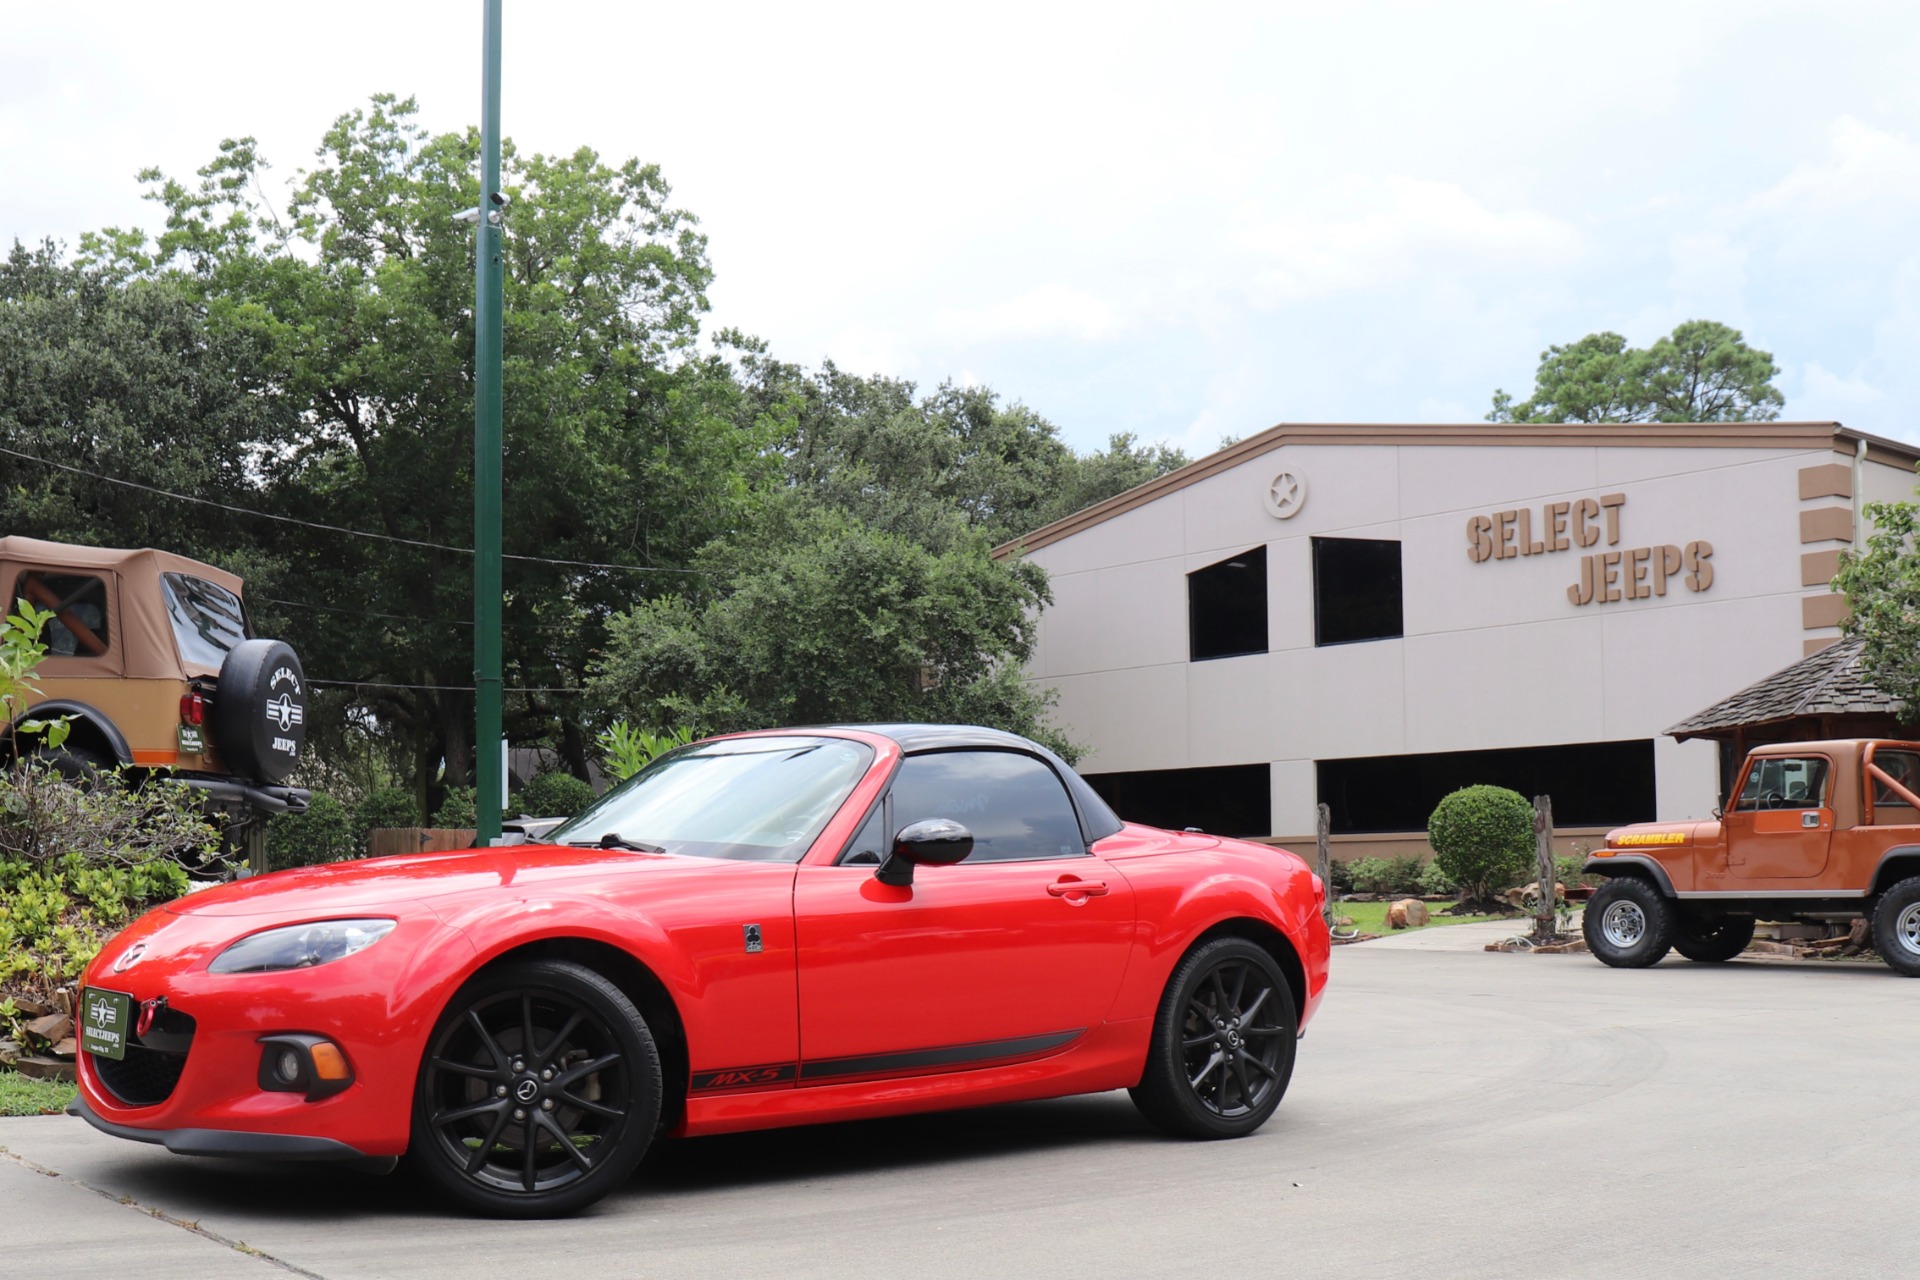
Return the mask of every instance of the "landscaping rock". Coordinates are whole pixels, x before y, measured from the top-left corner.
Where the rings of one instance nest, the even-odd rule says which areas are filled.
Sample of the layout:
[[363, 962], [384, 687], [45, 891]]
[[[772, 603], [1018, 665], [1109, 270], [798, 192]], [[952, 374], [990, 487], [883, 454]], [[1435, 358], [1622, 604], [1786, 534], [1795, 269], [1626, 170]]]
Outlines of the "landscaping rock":
[[0, 1068], [12, 1067], [15, 1062], [22, 1054], [21, 1046], [10, 1038], [0, 1038]]
[[77, 1040], [70, 1036], [56, 1043], [50, 1051], [51, 1056], [68, 1061], [74, 1060], [77, 1056]]
[[54, 1013], [56, 1008], [50, 1003], [20, 995], [13, 996], [15, 1009], [18, 1015], [29, 1018], [38, 1018]]
[[1394, 902], [1389, 906], [1386, 917], [1389, 927], [1396, 930], [1412, 927], [1423, 927], [1430, 922], [1430, 913], [1425, 903], [1416, 898], [1404, 898]]
[[27, 1025], [26, 1030], [30, 1036], [49, 1043], [60, 1041], [72, 1035], [73, 1025], [70, 1017], [63, 1013], [54, 1013], [36, 1019]]
[[63, 1062], [49, 1056], [33, 1055], [21, 1057], [13, 1064], [14, 1069], [24, 1075], [35, 1078], [68, 1082], [75, 1081], [75, 1063]]

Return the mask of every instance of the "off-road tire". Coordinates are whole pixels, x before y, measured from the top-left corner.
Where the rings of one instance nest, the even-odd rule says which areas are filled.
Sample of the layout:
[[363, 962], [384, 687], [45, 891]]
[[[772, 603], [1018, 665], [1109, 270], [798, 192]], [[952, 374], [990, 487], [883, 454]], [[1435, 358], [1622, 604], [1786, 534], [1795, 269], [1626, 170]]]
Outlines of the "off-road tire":
[[1728, 915], [1712, 915], [1693, 917], [1682, 916], [1676, 920], [1672, 933], [1672, 947], [1684, 957], [1694, 962], [1715, 963], [1728, 961], [1743, 952], [1752, 939], [1755, 929], [1755, 919], [1750, 916]]
[[283, 783], [300, 762], [307, 731], [308, 694], [303, 670], [295, 650], [281, 640], [247, 639], [230, 650], [221, 668], [208, 727], [223, 764], [234, 775], [271, 784]]
[[1908, 977], [1920, 977], [1920, 877], [1912, 877], [1894, 884], [1881, 894], [1872, 916], [1872, 935], [1876, 951], [1885, 963], [1896, 972]]
[[1139, 1110], [1154, 1126], [1174, 1136], [1199, 1139], [1234, 1138], [1254, 1132], [1271, 1116], [1287, 1089], [1295, 1059], [1298, 1023], [1294, 997], [1279, 966], [1265, 949], [1246, 939], [1226, 936], [1197, 947], [1176, 966], [1161, 1000], [1141, 1081], [1129, 1092]]
[[1610, 967], [1641, 968], [1657, 964], [1671, 949], [1674, 930], [1674, 908], [1652, 883], [1634, 876], [1613, 877], [1595, 891], [1584, 910], [1582, 932], [1591, 953]]
[[103, 754], [83, 748], [64, 746], [59, 748], [40, 747], [30, 753], [31, 758], [50, 766], [63, 778], [70, 782], [81, 784], [91, 784], [113, 776], [117, 763]]

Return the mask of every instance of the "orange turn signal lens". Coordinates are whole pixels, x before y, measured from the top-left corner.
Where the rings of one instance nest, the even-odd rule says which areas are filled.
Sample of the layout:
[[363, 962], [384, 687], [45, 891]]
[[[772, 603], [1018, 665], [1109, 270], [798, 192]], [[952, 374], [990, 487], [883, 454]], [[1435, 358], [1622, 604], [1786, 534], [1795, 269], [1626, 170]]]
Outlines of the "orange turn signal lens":
[[351, 1071], [341, 1050], [331, 1042], [322, 1041], [311, 1046], [310, 1053], [315, 1075], [319, 1080], [334, 1081], [351, 1080]]

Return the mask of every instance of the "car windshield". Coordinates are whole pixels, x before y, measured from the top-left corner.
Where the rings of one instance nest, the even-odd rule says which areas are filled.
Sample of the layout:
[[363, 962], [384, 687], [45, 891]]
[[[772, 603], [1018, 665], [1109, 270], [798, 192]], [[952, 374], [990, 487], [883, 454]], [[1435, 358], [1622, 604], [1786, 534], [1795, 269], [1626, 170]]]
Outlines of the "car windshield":
[[229, 651], [247, 638], [244, 612], [237, 596], [218, 584], [179, 573], [164, 573], [161, 579], [166, 606], [183, 662], [221, 669]]
[[864, 744], [844, 739], [783, 735], [729, 739], [697, 744], [668, 753], [551, 834], [552, 843], [651, 849], [669, 853], [761, 861], [798, 861], [872, 762], [873, 752]]

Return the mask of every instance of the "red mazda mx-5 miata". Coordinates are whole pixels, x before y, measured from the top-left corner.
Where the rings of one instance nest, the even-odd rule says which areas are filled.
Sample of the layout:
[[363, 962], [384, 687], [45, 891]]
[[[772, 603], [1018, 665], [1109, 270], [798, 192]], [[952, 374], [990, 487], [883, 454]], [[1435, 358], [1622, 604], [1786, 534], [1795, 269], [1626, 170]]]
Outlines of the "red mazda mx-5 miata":
[[1319, 880], [1297, 855], [1259, 844], [1127, 825], [1062, 761], [1024, 738], [972, 727], [901, 725], [787, 730], [713, 738], [669, 753], [538, 845], [398, 857], [291, 871], [203, 891], [150, 912], [104, 948], [83, 977], [79, 1114], [103, 1131], [193, 1154], [390, 1163], [404, 1153], [460, 1205], [496, 1216], [570, 1213], [619, 1186], [658, 1135], [699, 1135], [1127, 1088], [1151, 1122], [1177, 1136], [1219, 1138], [1250, 1134], [1274, 1112], [1290, 1080], [1297, 1038], [1325, 988], [1329, 951]]

